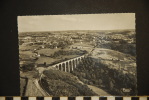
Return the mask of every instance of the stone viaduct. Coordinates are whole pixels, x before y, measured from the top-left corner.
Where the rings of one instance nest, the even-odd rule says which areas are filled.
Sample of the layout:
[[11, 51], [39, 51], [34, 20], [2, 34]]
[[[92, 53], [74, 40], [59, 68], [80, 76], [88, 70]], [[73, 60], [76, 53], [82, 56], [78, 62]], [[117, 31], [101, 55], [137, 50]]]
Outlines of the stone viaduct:
[[54, 67], [55, 67], [59, 70], [67, 72], [70, 72], [74, 70], [74, 68], [76, 68], [79, 63], [82, 62], [82, 61], [85, 57], [87, 55], [84, 55], [71, 59], [58, 63], [54, 65], [51, 66]]

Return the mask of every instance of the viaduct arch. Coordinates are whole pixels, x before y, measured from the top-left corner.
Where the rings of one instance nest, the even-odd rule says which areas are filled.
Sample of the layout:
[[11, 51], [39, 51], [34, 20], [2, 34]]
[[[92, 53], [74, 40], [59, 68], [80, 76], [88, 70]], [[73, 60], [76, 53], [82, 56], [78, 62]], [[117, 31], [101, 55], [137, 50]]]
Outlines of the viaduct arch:
[[[54, 65], [51, 66], [54, 67], [58, 69], [59, 70], [66, 72], [70, 72], [74, 70], [80, 62], [82, 62], [85, 57], [85, 55], [84, 55], [71, 59], [58, 63]], [[51, 67], [50, 65], [49, 67]]]

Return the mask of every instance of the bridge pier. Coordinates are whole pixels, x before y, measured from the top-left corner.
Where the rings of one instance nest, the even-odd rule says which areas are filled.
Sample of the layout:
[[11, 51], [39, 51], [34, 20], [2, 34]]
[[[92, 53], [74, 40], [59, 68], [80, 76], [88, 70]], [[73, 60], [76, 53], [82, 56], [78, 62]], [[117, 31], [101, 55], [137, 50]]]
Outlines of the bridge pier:
[[73, 70], [73, 61], [71, 61], [71, 67], [72, 65], [71, 70], [72, 72]]
[[55, 67], [59, 70], [66, 72], [70, 72], [74, 70], [77, 66], [79, 63], [83, 62], [83, 60], [85, 56], [82, 56], [72, 59], [59, 63], [53, 66]]
[[64, 64], [65, 70], [65, 72], [67, 72], [66, 65], [66, 61]]
[[63, 71], [62, 64], [59, 64], [59, 70]]
[[76, 64], [74, 64], [74, 68], [76, 68]]
[[67, 68], [68, 72], [70, 72], [69, 62], [67, 62], [67, 66], [68, 70]]
[[77, 64], [76, 60], [77, 61], [75, 58], [74, 63], [74, 68], [76, 68]]

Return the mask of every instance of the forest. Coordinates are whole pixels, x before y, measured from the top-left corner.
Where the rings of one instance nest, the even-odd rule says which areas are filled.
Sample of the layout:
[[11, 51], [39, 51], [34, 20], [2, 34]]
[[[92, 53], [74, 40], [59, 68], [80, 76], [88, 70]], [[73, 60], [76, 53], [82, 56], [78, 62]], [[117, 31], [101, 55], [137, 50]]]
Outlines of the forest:
[[[137, 86], [136, 85], [137, 79], [136, 81], [136, 76], [133, 75], [129, 73], [125, 74], [124, 75], [121, 71], [114, 69], [112, 69], [108, 68], [108, 66], [100, 62], [101, 61], [97, 62], [96, 61], [90, 58], [86, 58], [88, 59], [84, 59], [82, 63], [79, 64], [79, 65], [72, 73], [77, 76], [80, 80], [86, 84], [87, 84], [91, 85], [96, 86], [105, 90], [109, 93], [113, 95], [135, 95], [137, 91], [136, 90]], [[122, 88], [129, 88], [131, 91], [128, 93], [123, 92]]]

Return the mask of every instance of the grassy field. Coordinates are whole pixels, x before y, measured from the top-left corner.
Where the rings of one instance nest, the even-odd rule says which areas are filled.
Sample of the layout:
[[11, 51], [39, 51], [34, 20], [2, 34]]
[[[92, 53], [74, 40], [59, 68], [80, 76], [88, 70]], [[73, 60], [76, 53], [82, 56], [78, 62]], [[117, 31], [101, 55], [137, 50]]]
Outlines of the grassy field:
[[93, 53], [91, 57], [92, 57], [96, 59], [100, 59], [104, 64], [108, 65], [109, 68], [114, 68], [118, 69], [120, 65], [123, 69], [124, 68], [131, 67], [135, 69], [136, 69], [136, 61], [135, 57], [130, 55], [126, 54], [116, 51], [108, 49], [98, 48], [96, 48]]
[[60, 50], [60, 48], [55, 49], [57, 48], [54, 49], [46, 48], [45, 49], [41, 49], [36, 51], [40, 54], [43, 54], [47, 56], [50, 56], [56, 52]]
[[32, 46], [26, 45], [20, 45], [19, 48], [20, 51], [25, 50], [32, 50], [37, 49], [41, 47], [40, 45], [30, 45]]
[[39, 50], [38, 49], [38, 53], [41, 54], [41, 55], [35, 63], [38, 64], [44, 64], [44, 62], [47, 62], [45, 63], [49, 65], [52, 64], [57, 63], [68, 60], [69, 59], [70, 59], [83, 55], [84, 51], [75, 49], [67, 49], [69, 48], [62, 49], [56, 48], [58, 49], [46, 49], [48, 48]]

